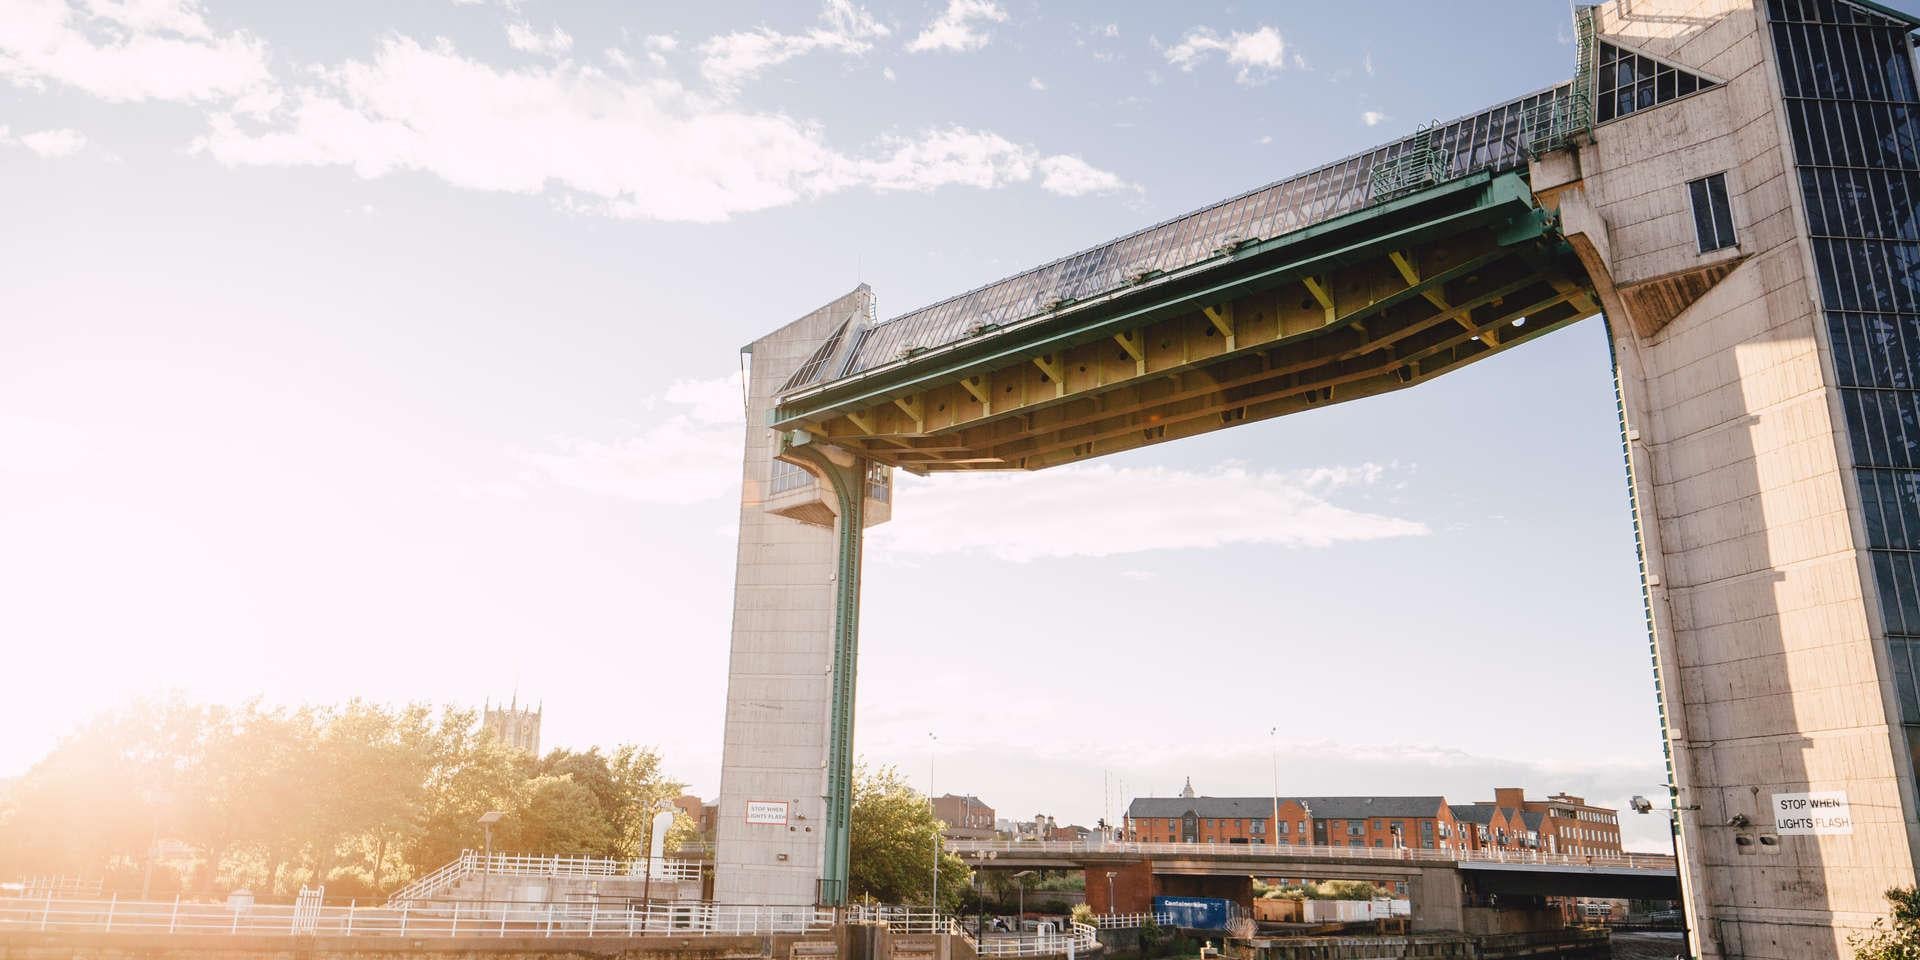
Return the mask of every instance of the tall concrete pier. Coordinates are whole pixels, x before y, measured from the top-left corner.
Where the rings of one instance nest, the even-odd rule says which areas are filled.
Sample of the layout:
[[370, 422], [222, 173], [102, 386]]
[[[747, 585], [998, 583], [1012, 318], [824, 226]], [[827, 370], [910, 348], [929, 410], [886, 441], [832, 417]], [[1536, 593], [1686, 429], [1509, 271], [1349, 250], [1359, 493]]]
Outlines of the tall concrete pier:
[[1666, 733], [1687, 913], [1700, 957], [1840, 958], [1848, 936], [1884, 912], [1883, 890], [1915, 881], [1920, 618], [1920, 95], [1916, 95], [1909, 14], [1846, 0], [1618, 0], [1574, 12], [1574, 78], [882, 323], [867, 314], [864, 288], [755, 344], [718, 865], [720, 898], [835, 902], [845, 894], [843, 810], [850, 771], [860, 532], [885, 502], [873, 463], [917, 471], [1037, 469], [1408, 387], [1603, 312], [1615, 353], [1632, 515], [1640, 539], [1658, 715]]

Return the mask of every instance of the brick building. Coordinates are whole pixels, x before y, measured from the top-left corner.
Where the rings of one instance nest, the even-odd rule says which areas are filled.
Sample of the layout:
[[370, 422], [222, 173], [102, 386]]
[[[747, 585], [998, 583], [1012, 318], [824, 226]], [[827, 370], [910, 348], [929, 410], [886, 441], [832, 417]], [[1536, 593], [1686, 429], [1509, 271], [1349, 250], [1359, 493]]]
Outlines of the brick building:
[[1457, 829], [1445, 798], [1438, 796], [1381, 796], [1279, 797], [1277, 805], [1274, 797], [1216, 797], [1184, 796], [1168, 798], [1137, 798], [1130, 804], [1124, 829], [1127, 839], [1141, 842], [1324, 845], [1393, 848], [1447, 849], [1454, 845]]
[[951, 839], [992, 839], [995, 835], [995, 811], [977, 796], [948, 794], [932, 799], [935, 816], [945, 824], [943, 835]]
[[1526, 800], [1522, 788], [1497, 788], [1494, 801], [1452, 805], [1442, 796], [1207, 797], [1194, 794], [1190, 782], [1178, 797], [1136, 797], [1130, 804], [1123, 829], [1126, 840], [1161, 843], [1296, 844], [1392, 848], [1538, 850], [1553, 853], [1601, 855], [1621, 853], [1616, 810], [1587, 804], [1583, 798], [1558, 793], [1543, 800]]

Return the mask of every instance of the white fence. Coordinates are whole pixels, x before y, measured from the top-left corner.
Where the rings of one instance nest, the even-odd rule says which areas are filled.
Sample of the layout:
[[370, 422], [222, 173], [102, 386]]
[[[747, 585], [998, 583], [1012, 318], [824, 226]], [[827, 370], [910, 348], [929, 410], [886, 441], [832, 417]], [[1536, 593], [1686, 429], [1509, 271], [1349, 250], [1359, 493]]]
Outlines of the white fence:
[[1096, 915], [1094, 924], [1100, 929], [1131, 929], [1143, 927], [1150, 922], [1160, 926], [1172, 926], [1172, 914], [1154, 914], [1142, 912], [1141, 913]]
[[1287, 845], [1200, 843], [1149, 843], [1097, 839], [1082, 841], [950, 840], [944, 845], [949, 852], [984, 859], [1037, 855], [1098, 853], [1152, 856], [1192, 856], [1287, 860], [1343, 860], [1538, 864], [1555, 866], [1674, 870], [1673, 856], [1656, 854], [1578, 855], [1547, 853], [1535, 850], [1390, 848], [1325, 845]]
[[628, 937], [648, 935], [697, 936], [760, 935], [825, 931], [833, 927], [836, 915], [831, 908], [719, 905], [702, 903], [629, 905], [617, 907], [558, 904], [438, 904], [430, 907], [250, 905], [246, 906], [179, 901], [79, 900], [44, 897], [40, 899], [0, 898], [0, 930], [66, 931], [274, 936], [455, 937]]
[[1064, 955], [1070, 952], [1084, 956], [1098, 944], [1095, 926], [1074, 922], [1069, 932], [1008, 935], [991, 935], [977, 943], [976, 950], [980, 957], [1027, 957]]
[[621, 860], [598, 858], [496, 854], [490, 856], [467, 850], [459, 858], [403, 887], [388, 898], [388, 905], [396, 907], [422, 904], [466, 879], [479, 875], [600, 878], [646, 878], [665, 882], [701, 880], [703, 868], [702, 861], [671, 858]]

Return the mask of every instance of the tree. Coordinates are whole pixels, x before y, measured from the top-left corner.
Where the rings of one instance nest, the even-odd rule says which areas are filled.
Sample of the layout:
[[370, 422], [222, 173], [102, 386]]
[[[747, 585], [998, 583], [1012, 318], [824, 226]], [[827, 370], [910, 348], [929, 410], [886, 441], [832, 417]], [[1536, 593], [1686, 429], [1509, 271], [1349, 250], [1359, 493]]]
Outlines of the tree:
[[[614, 789], [615, 806], [610, 812], [610, 819], [615, 829], [619, 854], [631, 858], [645, 857], [649, 850], [653, 817], [667, 804], [684, 792], [686, 784], [665, 777], [660, 757], [654, 749], [625, 744], [617, 748], [606, 763]], [[684, 812], [677, 811], [664, 848], [671, 852], [681, 842], [695, 834], [694, 823]]]
[[514, 811], [524, 802], [526, 774], [522, 757], [516, 751], [479, 732], [473, 710], [445, 710], [431, 743], [423, 807], [419, 815], [420, 830], [407, 843], [406, 859], [418, 876], [457, 858], [463, 850], [478, 850], [483, 846], [484, 829], [477, 823], [480, 816], [491, 810]]
[[874, 772], [862, 767], [856, 773], [852, 811], [849, 886], [851, 894], [891, 904], [928, 905], [932, 896], [934, 851], [939, 848], [940, 910], [956, 911], [971, 884], [971, 871], [963, 860], [940, 847], [941, 823], [934, 815], [926, 797], [911, 788], [894, 767], [888, 766]]
[[509, 820], [510, 830], [521, 852], [542, 855], [577, 856], [605, 856], [612, 852], [615, 838], [614, 830], [592, 790], [566, 776], [547, 776], [536, 777], [527, 784], [525, 801]]
[[1920, 960], [1920, 889], [1908, 887], [1889, 889], [1885, 895], [1892, 908], [1891, 916], [1875, 920], [1869, 933], [1849, 937], [1849, 944], [1854, 948], [1856, 960]]

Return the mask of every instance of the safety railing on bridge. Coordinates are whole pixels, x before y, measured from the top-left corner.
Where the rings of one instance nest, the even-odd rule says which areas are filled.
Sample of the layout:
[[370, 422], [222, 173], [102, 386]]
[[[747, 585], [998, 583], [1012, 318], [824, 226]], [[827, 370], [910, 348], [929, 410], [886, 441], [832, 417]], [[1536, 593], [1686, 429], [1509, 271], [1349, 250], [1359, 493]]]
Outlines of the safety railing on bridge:
[[80, 900], [0, 898], [0, 930], [151, 933], [252, 936], [447, 937], [523, 937], [750, 936], [830, 931], [836, 919], [832, 908], [706, 904], [634, 904], [611, 906], [516, 902], [457, 902], [428, 907], [272, 905], [235, 905], [182, 901]]
[[996, 859], [1001, 856], [1040, 855], [1115, 854], [1157, 857], [1186, 855], [1243, 857], [1273, 859], [1397, 861], [1534, 864], [1554, 866], [1674, 870], [1674, 859], [1671, 855], [1626, 853], [1589, 855], [1560, 854], [1535, 850], [1363, 847], [1304, 844], [1292, 845], [1144, 842], [1097, 840], [1083, 841], [950, 840], [945, 844], [948, 851], [977, 859]]
[[618, 859], [500, 854], [489, 855], [467, 850], [456, 860], [396, 891], [388, 900], [390, 906], [413, 905], [428, 901], [468, 878], [482, 875], [601, 878], [629, 877], [644, 878], [651, 874], [652, 879], [662, 881], [701, 880], [703, 864], [700, 860], [664, 858], [622, 860]]

